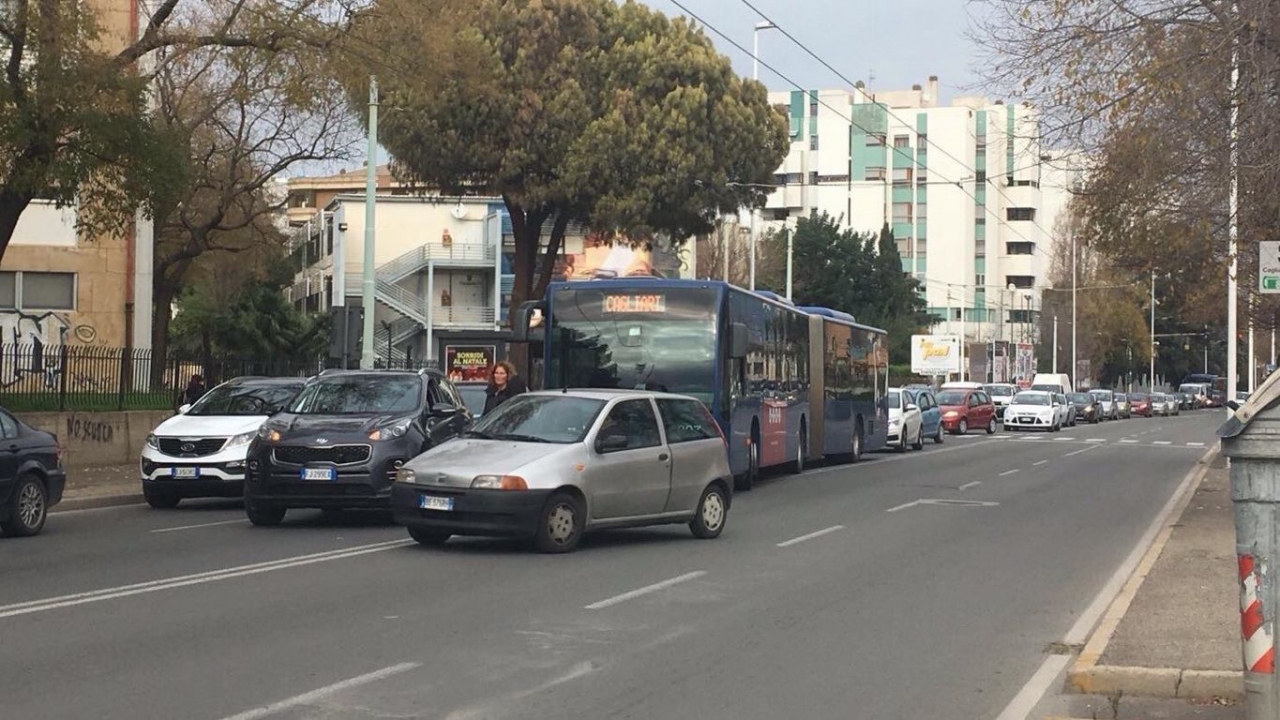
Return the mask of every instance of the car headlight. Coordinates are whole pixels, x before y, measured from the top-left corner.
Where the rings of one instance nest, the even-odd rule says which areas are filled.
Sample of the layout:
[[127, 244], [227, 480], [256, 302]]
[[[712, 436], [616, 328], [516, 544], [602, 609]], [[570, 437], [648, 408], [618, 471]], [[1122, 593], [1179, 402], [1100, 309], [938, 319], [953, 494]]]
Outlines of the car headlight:
[[959, 417], [959, 413], [956, 411], [949, 411], [945, 413], [944, 417], [949, 418], [954, 418]]
[[397, 470], [395, 479], [396, 481], [411, 484], [416, 484], [416, 473], [414, 470], [404, 467], [402, 467]]
[[899, 426], [902, 422], [900, 418], [889, 418], [889, 426], [894, 427]]
[[396, 439], [404, 436], [407, 432], [410, 422], [406, 420], [396, 424], [376, 429], [369, 434], [369, 439], [375, 441]]
[[281, 438], [281, 433], [276, 429], [268, 425], [263, 424], [258, 430], [257, 433], [258, 437], [269, 442], [278, 442]]
[[473, 480], [471, 484], [471, 488], [478, 489], [517, 490], [528, 490], [527, 483], [522, 477], [510, 475], [478, 475]]
[[158, 439], [155, 434], [148, 434], [145, 440], [146, 446], [153, 449], [159, 449]]
[[224, 444], [223, 449], [227, 449], [239, 447], [247, 445], [253, 441], [258, 435], [258, 431], [252, 431], [239, 434], [232, 437]]

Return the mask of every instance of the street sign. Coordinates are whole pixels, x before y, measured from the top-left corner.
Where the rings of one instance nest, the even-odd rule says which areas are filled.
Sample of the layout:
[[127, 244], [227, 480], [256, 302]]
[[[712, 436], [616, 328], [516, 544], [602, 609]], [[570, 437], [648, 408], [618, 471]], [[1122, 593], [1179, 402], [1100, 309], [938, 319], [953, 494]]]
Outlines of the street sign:
[[1259, 292], [1263, 294], [1280, 294], [1280, 241], [1258, 242], [1259, 248]]

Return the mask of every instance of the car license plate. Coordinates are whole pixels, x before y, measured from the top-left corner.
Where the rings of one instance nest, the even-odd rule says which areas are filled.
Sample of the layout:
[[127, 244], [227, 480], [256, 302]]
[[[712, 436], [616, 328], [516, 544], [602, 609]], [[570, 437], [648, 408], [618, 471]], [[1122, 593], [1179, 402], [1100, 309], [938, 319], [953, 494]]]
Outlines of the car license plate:
[[175, 479], [196, 479], [200, 475], [198, 467], [178, 467], [176, 468], [171, 468], [171, 477]]
[[336, 480], [336, 470], [333, 468], [303, 468], [301, 471], [301, 479], [305, 481], [331, 481]]
[[420, 509], [443, 511], [453, 511], [453, 498], [449, 497], [441, 497], [425, 495], [420, 496]]

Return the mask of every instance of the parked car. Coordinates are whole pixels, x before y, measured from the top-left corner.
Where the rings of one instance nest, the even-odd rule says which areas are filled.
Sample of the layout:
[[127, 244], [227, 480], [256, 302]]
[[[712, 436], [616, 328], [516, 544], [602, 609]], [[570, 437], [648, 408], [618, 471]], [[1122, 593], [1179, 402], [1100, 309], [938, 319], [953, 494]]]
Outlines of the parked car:
[[727, 462], [726, 441], [710, 412], [696, 399], [680, 395], [634, 391], [565, 390], [528, 393], [512, 398], [480, 421], [459, 440], [436, 447], [408, 462], [397, 474], [391, 503], [396, 521], [406, 526], [411, 537], [423, 545], [441, 545], [453, 535], [481, 535], [531, 538], [538, 551], [557, 553], [573, 551], [584, 533], [607, 528], [686, 523], [697, 538], [715, 538], [723, 532], [731, 502], [732, 476]]
[[1075, 411], [1077, 420], [1081, 420], [1093, 424], [1100, 422], [1100, 405], [1095, 397], [1088, 393], [1072, 393], [1067, 395], [1067, 399], [1072, 405]]
[[1180, 402], [1178, 398], [1175, 394], [1167, 394], [1165, 395], [1168, 414], [1176, 416], [1180, 415]]
[[139, 467], [144, 498], [153, 508], [168, 509], [176, 507], [182, 499], [212, 497], [242, 497], [245, 470], [249, 448], [263, 422], [284, 407], [304, 387], [305, 379], [245, 377], [232, 380], [214, 387], [193, 404], [180, 406], [179, 414], [161, 423], [147, 437], [140, 456]]
[[1115, 397], [1116, 413], [1118, 418], [1123, 419], [1130, 419], [1132, 415], [1132, 411], [1131, 402], [1127, 394], [1120, 393], [1116, 393]]
[[1150, 400], [1152, 411], [1152, 416], [1168, 417], [1169, 413], [1169, 403], [1167, 398], [1164, 394], [1158, 393], [1151, 393]]
[[991, 398], [996, 409], [996, 416], [998, 421], [1003, 421], [1004, 413], [1018, 389], [1016, 385], [1005, 383], [984, 384], [982, 387]]
[[455, 386], [466, 407], [471, 414], [473, 419], [478, 419], [482, 416], [487, 397], [488, 383], [456, 383]]
[[1064, 394], [1068, 394], [1074, 392], [1070, 376], [1063, 373], [1036, 373], [1032, 379], [1030, 389]]
[[995, 406], [983, 389], [955, 389], [942, 389], [936, 396], [942, 413], [943, 424], [946, 430], [954, 434], [965, 434], [972, 428], [984, 428], [988, 434], [993, 434], [996, 430]]
[[1131, 415], [1143, 417], [1152, 417], [1154, 410], [1154, 405], [1152, 397], [1146, 393], [1129, 393], [1131, 411]]
[[1026, 390], [1015, 395], [1007, 411], [1004, 426], [1006, 430], [1014, 431], [1039, 429], [1055, 433], [1061, 429], [1063, 421], [1062, 409], [1058, 403], [1055, 394], [1046, 391]]
[[1096, 389], [1089, 392], [1099, 401], [1100, 409], [1100, 418], [1104, 421], [1117, 419], [1115, 398], [1115, 394], [1112, 390], [1104, 389]]
[[887, 446], [899, 452], [905, 452], [909, 446], [917, 450], [923, 449], [923, 422], [920, 407], [915, 403], [914, 398], [901, 388], [889, 388], [886, 393], [886, 400], [888, 408], [888, 429]]
[[1077, 418], [1074, 405], [1068, 401], [1065, 394], [1061, 393], [1054, 393], [1054, 401], [1059, 410], [1061, 423], [1059, 427], [1074, 427], [1077, 423]]
[[471, 415], [453, 385], [438, 370], [417, 371], [329, 371], [309, 381], [285, 409], [262, 425], [250, 450], [244, 495], [246, 515], [254, 525], [274, 525], [280, 523], [290, 508], [346, 509], [388, 509], [392, 484], [398, 470], [412, 458], [459, 435], [471, 425]]
[[0, 409], [0, 534], [10, 537], [23, 537], [37, 535], [44, 527], [49, 509], [57, 505], [62, 499], [66, 478], [62, 462], [62, 450], [55, 435], [27, 425], [5, 410]]
[[933, 391], [927, 387], [918, 387], [908, 386], [903, 390], [912, 397], [913, 401], [920, 409], [922, 421], [922, 433], [924, 437], [932, 438], [936, 444], [943, 444], [944, 430], [941, 411]]

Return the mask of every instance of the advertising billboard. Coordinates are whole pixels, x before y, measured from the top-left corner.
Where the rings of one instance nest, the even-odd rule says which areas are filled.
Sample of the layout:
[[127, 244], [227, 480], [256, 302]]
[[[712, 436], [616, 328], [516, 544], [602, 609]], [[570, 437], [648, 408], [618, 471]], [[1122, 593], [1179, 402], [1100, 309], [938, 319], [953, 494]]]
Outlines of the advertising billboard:
[[485, 382], [489, 380], [489, 376], [496, 359], [496, 347], [492, 345], [445, 345], [445, 373], [449, 380], [455, 382]]
[[937, 375], [958, 374], [960, 370], [960, 341], [957, 335], [913, 335], [911, 341], [911, 358], [912, 372], [919, 375]]

